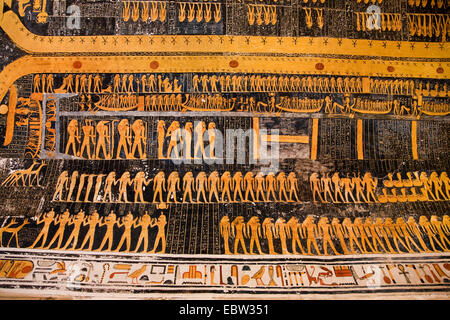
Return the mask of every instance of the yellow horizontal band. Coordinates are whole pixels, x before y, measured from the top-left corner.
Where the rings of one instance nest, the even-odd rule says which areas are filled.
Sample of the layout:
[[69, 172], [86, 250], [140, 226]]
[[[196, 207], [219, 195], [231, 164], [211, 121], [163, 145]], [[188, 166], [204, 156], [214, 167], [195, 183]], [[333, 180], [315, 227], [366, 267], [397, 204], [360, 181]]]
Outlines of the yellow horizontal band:
[[243, 36], [193, 35], [119, 35], [93, 36], [40, 36], [29, 32], [14, 12], [8, 11], [4, 15], [0, 26], [17, 46], [30, 53], [136, 53], [165, 52], [170, 53], [183, 52], [209, 54], [220, 53], [261, 54], [270, 54], [299, 55], [303, 54], [322, 55], [366, 56], [404, 58], [427, 58], [450, 59], [450, 49], [448, 43], [434, 43], [398, 41], [388, 41], [353, 39], [345, 39], [320, 37], [277, 37]]
[[267, 142], [270, 142], [274, 140], [281, 143], [295, 143], [308, 144], [309, 142], [309, 136], [298, 136], [278, 135], [263, 135], [262, 134], [261, 139]]

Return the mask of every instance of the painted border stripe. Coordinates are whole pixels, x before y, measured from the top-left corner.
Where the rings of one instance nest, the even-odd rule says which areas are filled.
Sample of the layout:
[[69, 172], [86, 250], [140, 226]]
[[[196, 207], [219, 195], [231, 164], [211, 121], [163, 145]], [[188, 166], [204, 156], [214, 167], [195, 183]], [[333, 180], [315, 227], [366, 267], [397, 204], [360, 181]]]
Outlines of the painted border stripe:
[[411, 126], [411, 137], [412, 151], [412, 155], [414, 160], [418, 160], [418, 156], [417, 141], [417, 121], [412, 121]]
[[318, 132], [319, 118], [314, 118], [312, 122], [312, 128], [311, 145], [311, 149], [310, 154], [311, 160], [316, 160], [317, 158], [317, 152]]
[[359, 119], [357, 121], [357, 158], [358, 160], [362, 160], [364, 159], [363, 144], [363, 120]]

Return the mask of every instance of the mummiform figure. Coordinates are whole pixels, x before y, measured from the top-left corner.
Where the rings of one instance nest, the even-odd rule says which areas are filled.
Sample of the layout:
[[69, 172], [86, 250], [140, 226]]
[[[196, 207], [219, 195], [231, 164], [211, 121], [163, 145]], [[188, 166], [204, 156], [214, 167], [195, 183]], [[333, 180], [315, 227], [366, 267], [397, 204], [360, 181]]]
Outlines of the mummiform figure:
[[217, 202], [220, 202], [218, 193], [220, 188], [220, 182], [219, 173], [216, 171], [214, 171], [209, 175], [208, 180], [209, 200], [209, 202], [213, 202], [212, 201], [213, 194], [215, 197]]
[[166, 203], [171, 203], [170, 198], [173, 197], [175, 203], [178, 203], [176, 191], [180, 191], [180, 179], [178, 173], [179, 172], [173, 171], [169, 176], [167, 180], [167, 190], [168, 190]]
[[407, 221], [407, 225], [409, 232], [417, 238], [423, 250], [420, 252], [425, 252], [429, 253], [432, 252], [427, 246], [424, 241], [422, 237], [422, 233], [419, 226], [415, 220], [412, 216], [410, 216]]
[[159, 202], [162, 203], [163, 203], [162, 193], [163, 191], [166, 192], [165, 179], [165, 175], [163, 171], [160, 171], [155, 175], [153, 185], [153, 190], [154, 194], [153, 199], [153, 203], [157, 202], [156, 201], [157, 196], [159, 195]]
[[354, 249], [354, 245], [355, 243], [362, 253], [367, 253], [362, 248], [358, 241], [357, 236], [355, 233], [353, 224], [350, 219], [351, 218], [345, 218], [342, 223], [342, 225], [345, 229], [349, 239], [350, 249], [350, 250], [352, 254], [356, 254], [357, 253]]
[[206, 191], [208, 191], [208, 181], [206, 173], [202, 171], [198, 175], [197, 173], [196, 181], [197, 199], [197, 203], [201, 202], [200, 201], [200, 197], [203, 196], [203, 199], [204, 203], [208, 203], [206, 196]]
[[329, 245], [331, 249], [332, 249], [335, 255], [341, 255], [337, 251], [331, 239], [333, 235], [333, 229], [329, 223], [329, 221], [327, 217], [322, 217], [319, 221], [317, 225], [318, 226], [319, 236], [321, 236], [323, 240], [323, 245], [324, 255], [329, 255], [327, 249]]
[[418, 246], [412, 238], [407, 225], [403, 218], [399, 217], [400, 218], [397, 218], [395, 226], [398, 233], [405, 241], [406, 247], [411, 254], [413, 252], [411, 244], [420, 252], [424, 252]]
[[220, 222], [220, 232], [223, 238], [224, 242], [225, 255], [226, 254], [228, 255], [233, 253], [229, 250], [229, 240], [231, 233], [231, 228], [229, 218], [228, 216], [223, 216]]
[[274, 249], [273, 239], [275, 234], [275, 227], [273, 222], [273, 218], [265, 218], [262, 224], [263, 232], [263, 237], [267, 240], [269, 248], [269, 255], [273, 255], [277, 254]]
[[255, 243], [259, 253], [259, 254], [263, 254], [260, 244], [259, 239], [261, 236], [261, 224], [259, 218], [255, 216], [252, 216], [247, 223], [247, 235], [249, 235], [250, 239], [250, 243], [249, 252], [250, 254], [254, 254], [253, 249]]
[[239, 216], [235, 218], [231, 224], [231, 229], [235, 239], [234, 246], [234, 254], [238, 254], [238, 250], [239, 244], [240, 244], [243, 250], [246, 255], [248, 254], [245, 244], [244, 238], [248, 237], [246, 233], [246, 225], [242, 216]]
[[293, 254], [299, 254], [297, 251], [297, 245], [300, 249], [302, 254], [303, 254], [304, 256], [305, 252], [301, 243], [300, 238], [303, 238], [303, 231], [302, 226], [299, 222], [299, 220], [295, 217], [291, 217], [286, 224], [286, 226], [290, 228], [290, 231], [288, 235], [292, 238], [292, 243], [291, 245]]
[[314, 222], [314, 218], [310, 215], [306, 217], [306, 218], [303, 222], [302, 227], [304, 236], [305, 235], [306, 235], [307, 241], [307, 255], [312, 255], [311, 248], [311, 244], [313, 245], [318, 255], [322, 255], [319, 249], [317, 244], [316, 239], [318, 236], [318, 231], [317, 226]]
[[279, 238], [281, 243], [282, 253], [283, 254], [290, 254], [290, 253], [287, 248], [287, 241], [286, 241], [288, 237], [291, 238], [290, 229], [286, 224], [286, 222], [284, 218], [280, 217], [275, 221], [275, 226], [276, 238]]
[[339, 240], [343, 253], [346, 255], [352, 254], [351, 253], [348, 249], [344, 238], [348, 238], [348, 235], [345, 229], [341, 224], [338, 218], [333, 218], [331, 224], [333, 231], [334, 234]]
[[220, 188], [222, 193], [221, 198], [221, 202], [225, 202], [225, 196], [227, 196], [229, 202], [233, 202], [230, 191], [232, 188], [232, 181], [231, 174], [229, 171], [225, 171], [222, 175], [220, 181]]
[[239, 170], [238, 172], [235, 173], [233, 177], [233, 191], [234, 189], [233, 198], [233, 202], [238, 202], [237, 199], [237, 195], [239, 195], [240, 199], [240, 201], [244, 201], [244, 198], [242, 194], [242, 190], [244, 187], [244, 182], [242, 174]]
[[273, 201], [277, 201], [277, 198], [275, 194], [276, 184], [276, 180], [275, 176], [273, 172], [269, 172], [266, 177], [265, 185], [266, 187], [267, 193], [266, 200], [271, 202], [270, 198], [271, 194], [273, 198]]
[[186, 173], [183, 178], [183, 189], [184, 191], [182, 203], [186, 203], [187, 196], [189, 196], [189, 201], [187, 202], [194, 203], [193, 199], [192, 198], [192, 192], [195, 191], [195, 180], [193, 176], [193, 173], [189, 171], [189, 172]]

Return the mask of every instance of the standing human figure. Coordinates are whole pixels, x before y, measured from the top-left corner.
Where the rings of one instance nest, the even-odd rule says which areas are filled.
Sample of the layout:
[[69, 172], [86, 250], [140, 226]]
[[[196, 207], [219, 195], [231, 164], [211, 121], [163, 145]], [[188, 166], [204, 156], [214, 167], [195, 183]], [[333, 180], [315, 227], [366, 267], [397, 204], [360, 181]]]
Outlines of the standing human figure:
[[39, 249], [45, 248], [44, 247], [47, 239], [50, 226], [52, 222], [54, 222], [55, 217], [55, 213], [53, 209], [51, 209], [48, 213], [44, 213], [40, 214], [37, 218], [36, 224], [38, 225], [42, 223], [44, 223], [44, 225], [40, 232], [31, 246], [27, 247], [30, 248], [35, 248], [38, 243], [42, 238], [41, 246], [37, 247]]
[[85, 250], [92, 250], [94, 241], [96, 228], [100, 221], [99, 215], [96, 209], [94, 211], [90, 216], [86, 216], [83, 221], [83, 226], [89, 226], [88, 230], [81, 245], [78, 249], [74, 246], [75, 250], [83, 250], [86, 244], [89, 240], [88, 248]]
[[93, 251], [102, 251], [107, 242], [108, 242], [108, 244], [107, 251], [110, 252], [112, 248], [113, 243], [114, 231], [114, 226], [115, 226], [117, 222], [115, 213], [111, 210], [107, 217], [102, 217], [98, 225], [98, 227], [102, 227], [102, 226], [106, 225], [107, 229], [102, 241], [99, 247], [95, 250]]
[[66, 250], [72, 242], [73, 240], [73, 244], [70, 250], [74, 250], [76, 248], [78, 241], [81, 226], [84, 220], [85, 214], [83, 210], [81, 210], [73, 217], [71, 217], [67, 225], [69, 226], [72, 225], [74, 226], [72, 231], [67, 241], [66, 242], [65, 246], [63, 246], [62, 250]]
[[150, 226], [152, 222], [152, 220], [149, 215], [147, 210], [146, 212], [145, 210], [145, 214], [141, 217], [135, 221], [133, 227], [136, 228], [141, 228], [141, 230], [135, 250], [132, 252], [138, 252], [141, 246], [141, 245], [143, 241], [143, 251], [141, 252], [147, 253], [148, 251], [148, 229]]
[[133, 216], [130, 210], [126, 216], [121, 218], [121, 222], [118, 222], [117, 225], [118, 228], [124, 227], [124, 231], [122, 232], [122, 236], [120, 240], [118, 245], [114, 251], [115, 252], [119, 252], [123, 245], [125, 241], [126, 243], [126, 247], [125, 252], [129, 252], [131, 248], [131, 229], [133, 225], [135, 225], [136, 222], [138, 218], [133, 219]]
[[155, 253], [156, 249], [158, 248], [160, 241], [161, 243], [161, 250], [157, 252], [156, 253], [161, 254], [165, 253], [166, 246], [165, 231], [165, 226], [167, 223], [166, 216], [162, 213], [157, 220], [153, 225], [153, 226], [157, 226], [158, 229], [156, 239], [155, 238], [154, 246], [150, 253]]
[[50, 249], [55, 242], [58, 241], [55, 249], [57, 250], [60, 249], [64, 236], [65, 229], [67, 224], [70, 220], [70, 213], [67, 209], [64, 213], [57, 216], [54, 221], [55, 226], [56, 225], [60, 224], [53, 238], [50, 242], [44, 249]]

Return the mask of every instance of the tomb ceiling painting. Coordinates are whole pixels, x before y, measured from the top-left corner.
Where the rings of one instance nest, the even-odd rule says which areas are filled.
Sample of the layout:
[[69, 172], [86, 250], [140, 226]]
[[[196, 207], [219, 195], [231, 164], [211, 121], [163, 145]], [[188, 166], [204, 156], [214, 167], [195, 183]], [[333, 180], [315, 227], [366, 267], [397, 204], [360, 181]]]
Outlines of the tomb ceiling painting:
[[192, 0], [181, 1], [53, 0], [0, 0], [0, 297], [77, 298], [189, 298], [326, 299], [449, 298], [450, 282], [450, 161], [450, 100], [449, 1], [439, 0]]

